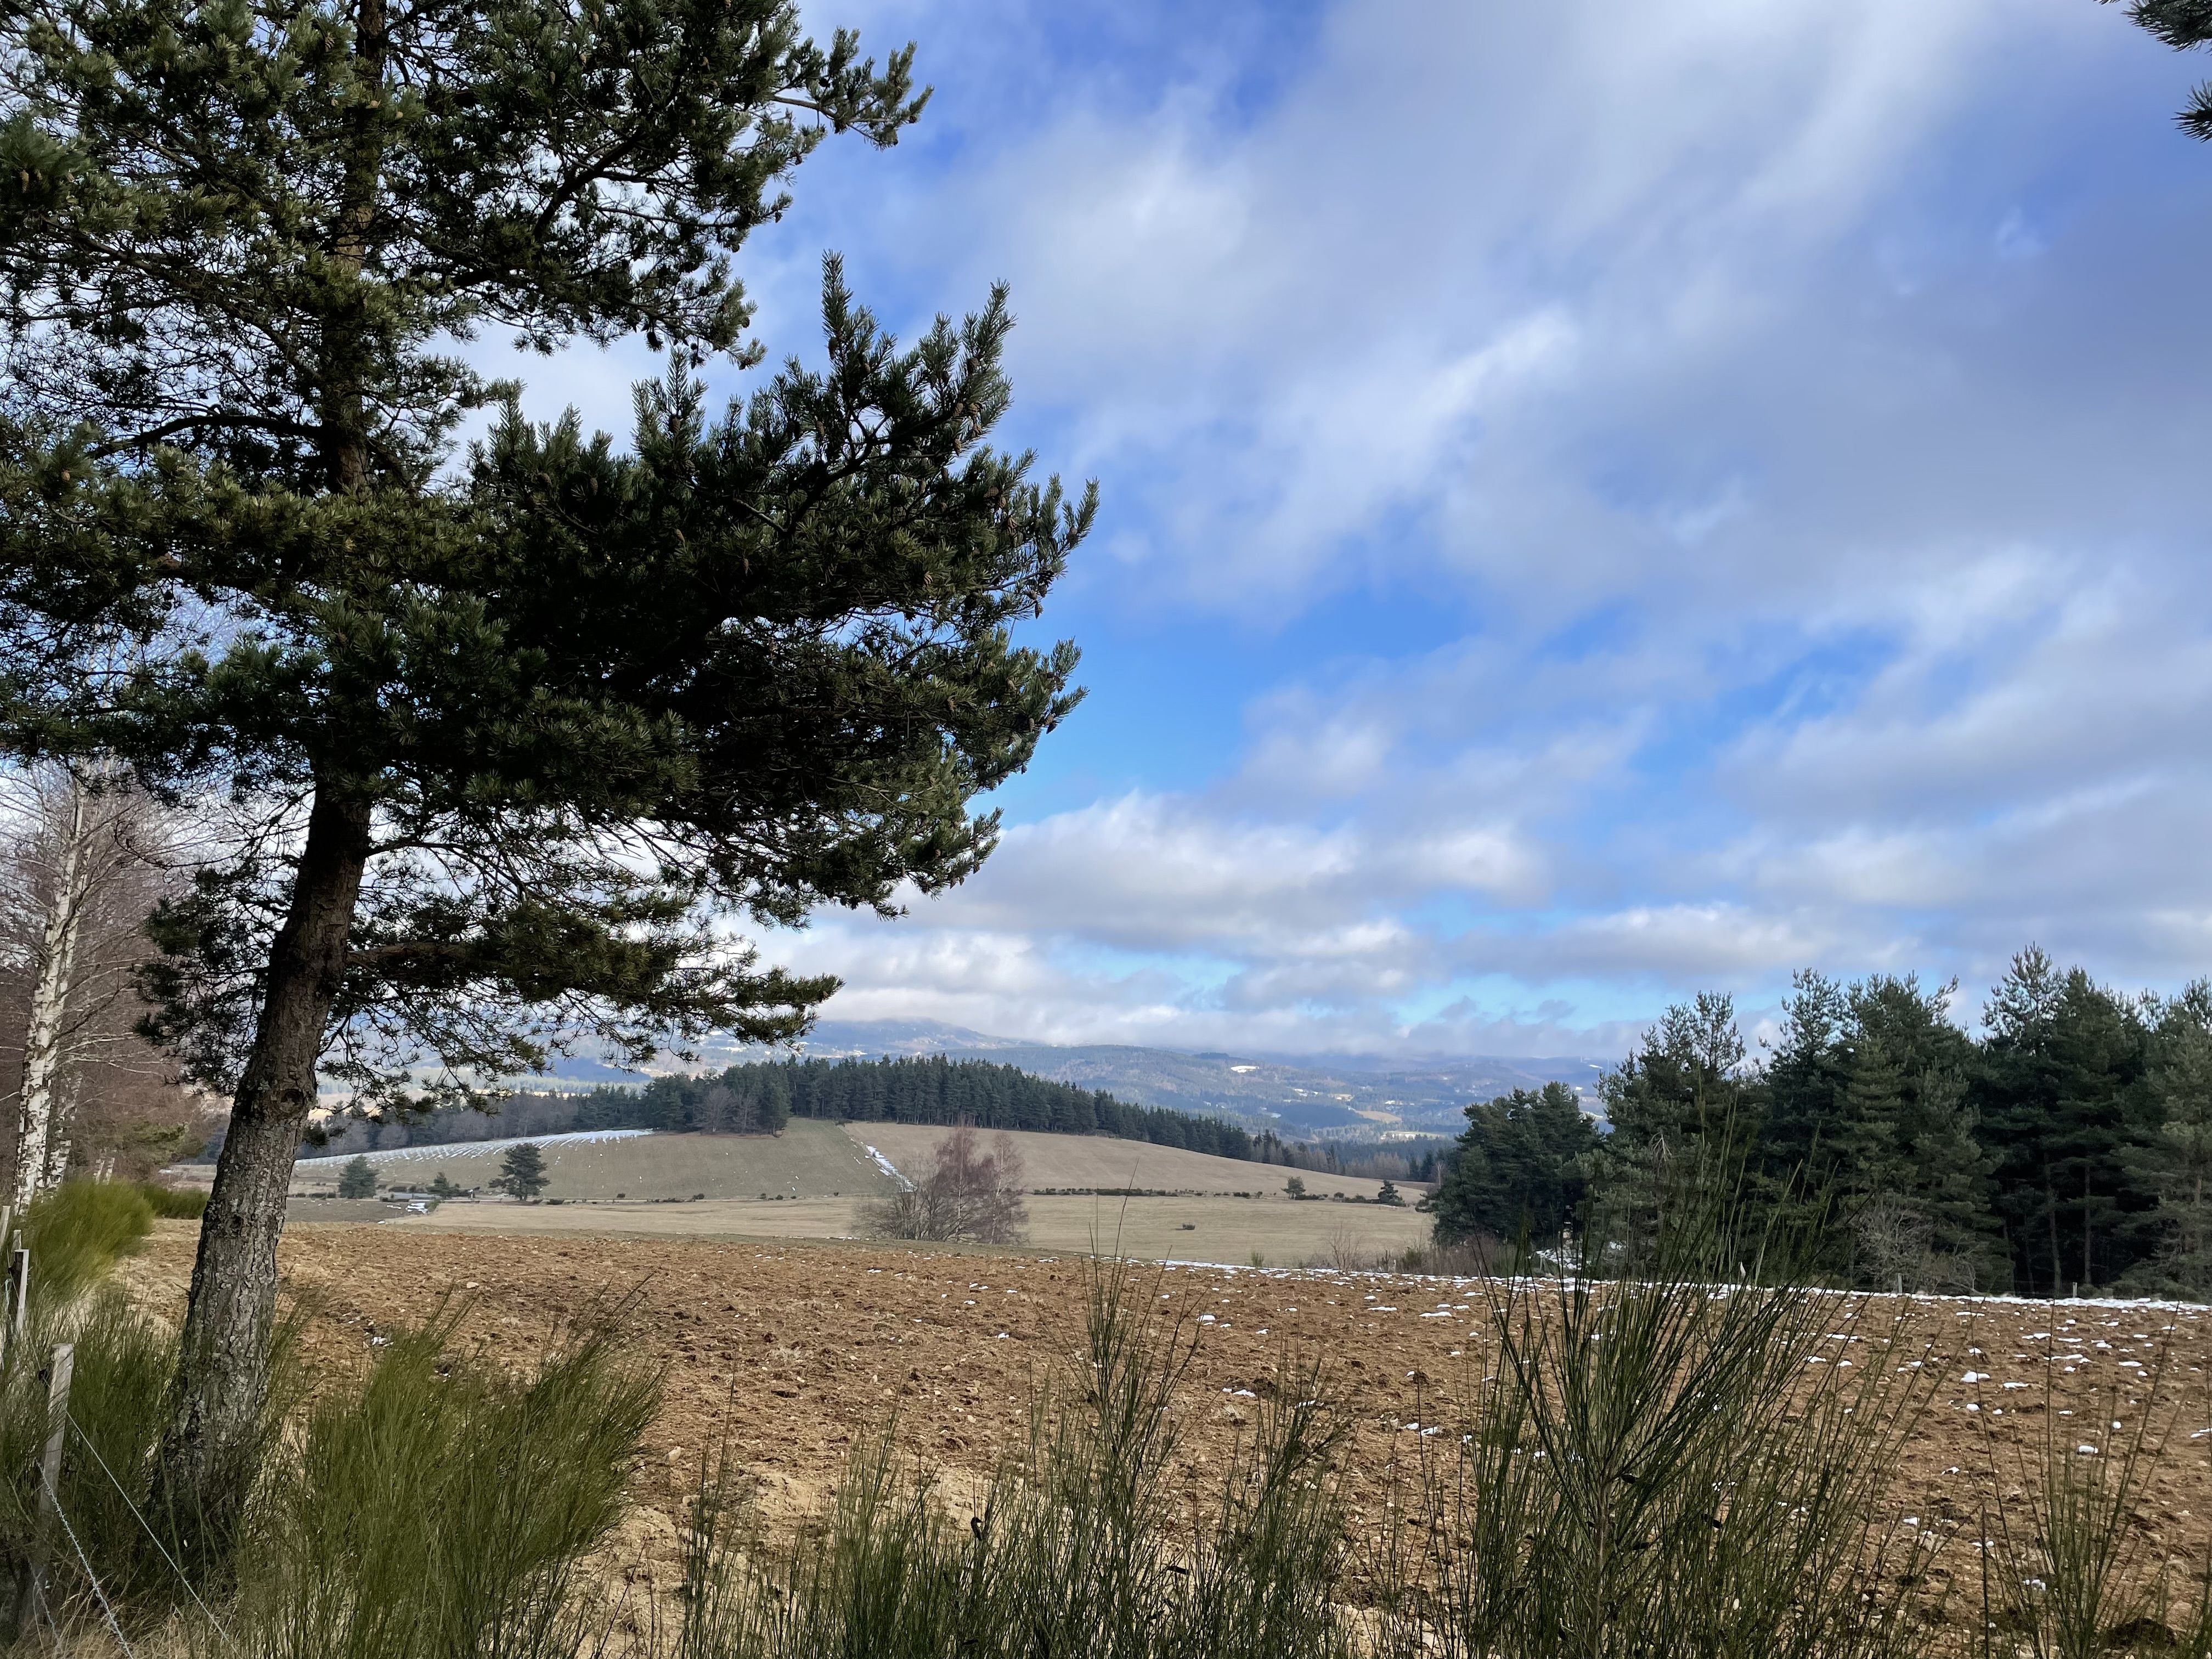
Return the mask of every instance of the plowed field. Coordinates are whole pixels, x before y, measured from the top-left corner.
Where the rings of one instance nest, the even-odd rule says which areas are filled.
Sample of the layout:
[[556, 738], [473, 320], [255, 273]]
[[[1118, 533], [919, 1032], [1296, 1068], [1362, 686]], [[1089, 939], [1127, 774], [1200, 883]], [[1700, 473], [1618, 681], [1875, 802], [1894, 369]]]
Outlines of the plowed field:
[[[667, 1366], [667, 1407], [636, 1473], [636, 1495], [650, 1510], [634, 1542], [665, 1564], [700, 1450], [724, 1435], [762, 1480], [763, 1510], [783, 1521], [817, 1506], [850, 1450], [896, 1411], [905, 1446], [948, 1471], [956, 1493], [1025, 1433], [1034, 1386], [1057, 1375], [1080, 1334], [1089, 1268], [1079, 1260], [820, 1243], [447, 1234], [388, 1226], [319, 1226], [288, 1232], [283, 1260], [287, 1285], [315, 1309], [306, 1334], [311, 1365], [357, 1365], [377, 1332], [424, 1319], [449, 1292], [471, 1299], [467, 1331], [498, 1356], [524, 1361], [580, 1310], [619, 1304], [639, 1348]], [[2012, 1485], [2026, 1448], [2142, 1399], [2154, 1373], [2179, 1410], [2136, 1522], [2158, 1552], [2197, 1563], [2212, 1540], [2212, 1326], [2204, 1310], [2147, 1304], [1873, 1298], [1836, 1299], [1827, 1361], [1906, 1380], [1936, 1367], [1942, 1383], [1898, 1466], [1893, 1501], [1926, 1534], [1967, 1542], [1978, 1535], [1993, 1455], [2001, 1485]], [[1185, 1267], [1159, 1269], [1144, 1293], [1202, 1333], [1182, 1405], [1182, 1474], [1196, 1496], [1210, 1489], [1253, 1404], [1285, 1353], [1318, 1358], [1358, 1427], [1343, 1471], [1358, 1525], [1371, 1532], [1385, 1524], [1389, 1483], [1435, 1423], [1449, 1425], [1484, 1373], [1486, 1291], [1478, 1281]], [[157, 1304], [179, 1306], [190, 1267], [192, 1224], [165, 1222], [151, 1249], [126, 1271]], [[1974, 1572], [1971, 1549], [1940, 1552], [1929, 1580]]]

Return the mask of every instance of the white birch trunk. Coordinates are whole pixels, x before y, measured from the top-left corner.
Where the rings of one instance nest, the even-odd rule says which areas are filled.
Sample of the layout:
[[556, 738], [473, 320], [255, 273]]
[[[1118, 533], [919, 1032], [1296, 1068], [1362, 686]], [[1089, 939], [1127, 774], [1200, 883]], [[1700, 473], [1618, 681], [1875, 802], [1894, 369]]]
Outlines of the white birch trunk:
[[85, 783], [72, 770], [69, 773], [70, 830], [58, 850], [52, 896], [44, 929], [33, 992], [26, 1044], [16, 1151], [14, 1202], [20, 1211], [52, 1182], [51, 1153], [58, 1079], [64, 1063], [70, 996], [75, 984], [79, 945], [91, 887], [92, 802]]

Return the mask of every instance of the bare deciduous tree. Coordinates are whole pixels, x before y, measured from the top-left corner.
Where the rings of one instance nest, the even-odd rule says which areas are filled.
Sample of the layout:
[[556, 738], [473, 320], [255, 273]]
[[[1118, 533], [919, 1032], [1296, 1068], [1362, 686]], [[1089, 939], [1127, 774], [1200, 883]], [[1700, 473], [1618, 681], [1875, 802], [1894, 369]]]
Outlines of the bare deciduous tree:
[[859, 1218], [864, 1232], [872, 1237], [941, 1242], [1019, 1243], [1026, 1239], [1025, 1170], [1011, 1136], [999, 1133], [988, 1154], [982, 1152], [974, 1130], [963, 1123], [937, 1146], [931, 1173], [887, 1198], [863, 1206]]
[[173, 1085], [171, 1067], [133, 1029], [144, 1009], [133, 975], [152, 952], [142, 925], [161, 896], [173, 886], [173, 821], [112, 763], [82, 762], [16, 772], [0, 789], [0, 1066], [5, 1066], [13, 1128], [9, 1201], [22, 1206], [69, 1170], [76, 1137], [90, 1126], [103, 1141], [88, 1163], [111, 1170], [119, 1158], [133, 1168], [175, 1154], [185, 1140], [184, 1122], [199, 1114]]
[[1853, 1232], [1861, 1266], [1875, 1284], [1897, 1284], [1916, 1291], [1924, 1287], [1932, 1265], [1933, 1227], [1929, 1218], [1912, 1206], [1891, 1194], [1881, 1194], [1863, 1204], [1853, 1219]]

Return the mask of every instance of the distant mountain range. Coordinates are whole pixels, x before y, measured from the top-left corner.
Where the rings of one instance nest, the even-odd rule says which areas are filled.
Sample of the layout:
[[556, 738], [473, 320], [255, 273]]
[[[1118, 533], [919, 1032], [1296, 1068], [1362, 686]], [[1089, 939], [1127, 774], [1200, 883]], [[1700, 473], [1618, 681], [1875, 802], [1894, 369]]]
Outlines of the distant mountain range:
[[[1464, 1126], [1461, 1109], [1470, 1102], [1554, 1080], [1568, 1083], [1595, 1109], [1594, 1085], [1605, 1063], [1583, 1057], [1477, 1057], [1411, 1061], [1370, 1055], [1199, 1053], [1124, 1045], [1044, 1046], [928, 1020], [829, 1021], [821, 1022], [800, 1047], [808, 1057], [830, 1059], [941, 1054], [985, 1059], [1047, 1078], [1106, 1091], [1124, 1100], [1188, 1111], [1222, 1113], [1293, 1136], [1456, 1133]], [[758, 1052], [733, 1047], [714, 1056], [721, 1064], [750, 1058]]]

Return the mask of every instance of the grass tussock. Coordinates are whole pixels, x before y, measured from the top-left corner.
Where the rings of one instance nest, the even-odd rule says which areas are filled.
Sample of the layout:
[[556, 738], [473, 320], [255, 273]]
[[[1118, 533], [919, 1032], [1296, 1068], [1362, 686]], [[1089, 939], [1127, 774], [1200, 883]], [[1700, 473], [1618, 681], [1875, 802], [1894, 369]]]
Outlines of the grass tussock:
[[159, 1219], [198, 1219], [204, 1216], [210, 1197], [210, 1192], [204, 1188], [179, 1188], [149, 1182], [138, 1184], [138, 1189], [147, 1200], [155, 1218]]
[[20, 1217], [18, 1243], [29, 1249], [36, 1303], [70, 1303], [110, 1271], [118, 1260], [140, 1249], [151, 1231], [155, 1213], [143, 1189], [134, 1183], [71, 1180], [40, 1194]]
[[1600, 1659], [1664, 1653], [1838, 1659], [1914, 1651], [1893, 1555], [1911, 1547], [1878, 1523], [1879, 1501], [1900, 1438], [1924, 1401], [1924, 1385], [1897, 1381], [1886, 1367], [1833, 1364], [1850, 1357], [1858, 1310], [1798, 1286], [1721, 1285], [1711, 1254], [1692, 1240], [1662, 1247], [1647, 1271], [1607, 1282], [1589, 1275], [1503, 1281], [1492, 1296], [1491, 1372], [1460, 1435], [1422, 1456], [1408, 1505], [1419, 1526], [1401, 1529], [1384, 1578], [1403, 1587], [1395, 1611], [1396, 1639], [1404, 1650], [1453, 1656], [1572, 1655]]
[[2180, 1415], [2163, 1384], [2163, 1357], [2143, 1394], [2132, 1397], [2118, 1387], [2106, 1390], [2087, 1413], [2061, 1413], [2046, 1388], [2039, 1431], [2024, 1445], [2002, 1446], [1984, 1425], [1985, 1490], [1991, 1495], [1980, 1516], [1978, 1623], [1984, 1633], [1983, 1653], [2018, 1653], [2036, 1659], [2106, 1659], [2112, 1654], [2144, 1653], [2201, 1659], [2212, 1656], [2212, 1569], [2195, 1583], [2179, 1583], [2148, 1562], [2148, 1529], [2140, 1523], [2150, 1476], [2180, 1427]]
[[580, 1606], [580, 1565], [622, 1518], [628, 1466], [659, 1403], [657, 1378], [623, 1356], [605, 1331], [589, 1331], [555, 1349], [530, 1376], [513, 1377], [481, 1358], [455, 1355], [459, 1310], [451, 1310], [424, 1328], [397, 1336], [379, 1352], [358, 1387], [326, 1393], [282, 1443], [248, 1526], [252, 1540], [232, 1611], [234, 1643], [206, 1648], [268, 1659], [410, 1659], [495, 1654], [504, 1659], [549, 1659], [582, 1652], [592, 1625]]

